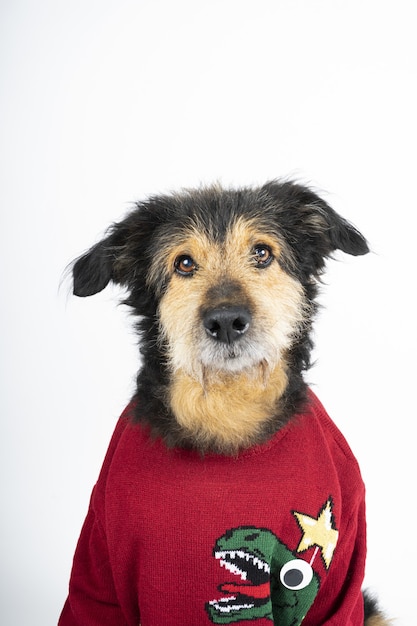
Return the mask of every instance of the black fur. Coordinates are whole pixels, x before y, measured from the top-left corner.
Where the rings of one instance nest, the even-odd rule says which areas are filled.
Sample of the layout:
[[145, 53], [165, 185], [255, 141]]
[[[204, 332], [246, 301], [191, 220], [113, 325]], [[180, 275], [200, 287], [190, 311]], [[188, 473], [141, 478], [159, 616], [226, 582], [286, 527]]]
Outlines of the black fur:
[[379, 607], [379, 604], [375, 596], [371, 594], [372, 593], [368, 590], [363, 591], [364, 607], [364, 625], [366, 626], [368, 620], [373, 617], [378, 617], [385, 622], [385, 618]]
[[368, 253], [368, 246], [362, 235], [310, 189], [294, 183], [273, 181], [261, 187], [226, 190], [216, 187], [185, 191], [179, 194], [156, 196], [138, 204], [126, 219], [110, 228], [108, 235], [77, 260], [73, 267], [73, 287], [75, 296], [89, 296], [100, 291], [111, 281], [127, 288], [126, 303], [139, 318], [137, 325], [144, 364], [138, 374], [136, 396], [138, 403], [137, 419], [149, 423], [154, 434], [161, 435], [170, 446], [180, 445], [188, 447], [194, 445], [179, 430], [166, 401], [169, 378], [163, 346], [158, 340], [159, 332], [157, 314], [158, 301], [171, 277], [163, 273], [150, 285], [147, 279], [152, 259], [163, 243], [191, 225], [205, 232], [214, 240], [222, 240], [230, 223], [238, 217], [255, 218], [267, 231], [285, 242], [286, 252], [280, 260], [285, 270], [300, 282], [310, 305], [311, 317], [303, 332], [293, 344], [288, 355], [289, 383], [280, 405], [279, 416], [265, 428], [261, 438], [267, 438], [301, 408], [307, 390], [302, 374], [310, 365], [311, 340], [310, 333], [311, 322], [315, 312], [316, 283], [327, 259], [337, 248], [353, 256]]

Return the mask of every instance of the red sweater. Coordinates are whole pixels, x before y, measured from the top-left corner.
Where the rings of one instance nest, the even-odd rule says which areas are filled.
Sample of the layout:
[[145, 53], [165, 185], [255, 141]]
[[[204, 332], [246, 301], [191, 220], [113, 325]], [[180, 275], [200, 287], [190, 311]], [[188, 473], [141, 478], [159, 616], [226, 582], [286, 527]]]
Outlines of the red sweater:
[[243, 452], [236, 457], [213, 455], [202, 456], [193, 451], [167, 448], [161, 440], [152, 441], [143, 427], [131, 424], [129, 406], [117, 424], [98, 481], [93, 490], [90, 506], [75, 554], [68, 596], [58, 626], [152, 626], [199, 626], [236, 623], [244, 625], [317, 626], [363, 626], [363, 611], [361, 591], [366, 550], [364, 488], [357, 463], [345, 440], [314, 395], [310, 392], [310, 405], [305, 413], [296, 417], [267, 443]]

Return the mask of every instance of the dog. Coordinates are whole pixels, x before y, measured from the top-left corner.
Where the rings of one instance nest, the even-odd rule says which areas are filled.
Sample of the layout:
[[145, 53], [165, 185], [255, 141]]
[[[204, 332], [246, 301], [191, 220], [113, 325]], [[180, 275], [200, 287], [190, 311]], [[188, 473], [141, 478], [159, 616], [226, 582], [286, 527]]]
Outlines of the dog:
[[125, 302], [135, 314], [142, 358], [134, 397], [119, 420], [97, 482], [75, 554], [68, 596], [59, 621], [60, 626], [126, 625], [133, 626], [196, 626], [237, 623], [290, 625], [381, 626], [389, 624], [371, 596], [362, 593], [366, 545], [363, 483], [354, 454], [303, 377], [310, 366], [312, 324], [317, 310], [318, 286], [327, 261], [337, 249], [356, 257], [370, 251], [364, 236], [309, 188], [292, 181], [275, 180], [255, 188], [224, 189], [219, 185], [152, 197], [140, 203], [72, 266], [74, 295], [85, 297], [98, 293], [112, 282], [126, 289]]

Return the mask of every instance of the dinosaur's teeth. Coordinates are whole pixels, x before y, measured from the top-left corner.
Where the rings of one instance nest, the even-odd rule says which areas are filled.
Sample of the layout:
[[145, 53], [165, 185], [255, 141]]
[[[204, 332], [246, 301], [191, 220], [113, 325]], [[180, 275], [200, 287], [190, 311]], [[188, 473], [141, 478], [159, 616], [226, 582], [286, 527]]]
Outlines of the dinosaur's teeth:
[[[228, 560], [233, 560], [237, 557], [244, 559], [248, 562], [251, 561], [257, 568], [266, 572], [266, 573], [270, 573], [270, 568], [268, 563], [249, 553], [241, 550], [233, 550], [229, 551], [218, 551], [215, 553], [215, 557], [223, 562], [224, 566], [231, 571], [234, 571], [237, 569], [233, 570], [227, 565], [233, 566]], [[239, 573], [242, 572], [238, 569]]]
[[236, 604], [229, 604], [231, 600], [237, 600], [234, 596], [229, 598], [221, 598], [217, 600], [210, 601], [209, 604], [222, 613], [227, 613], [236, 612], [243, 609], [250, 609], [254, 607], [254, 604], [244, 604], [240, 605]]
[[222, 560], [220, 560], [220, 565], [225, 568], [229, 571], [236, 575], [240, 576], [242, 580], [247, 580], [247, 574], [246, 572], [241, 570], [233, 564], [228, 561]]
[[256, 557], [254, 557], [253, 560], [253, 564], [257, 566], [259, 568], [257, 569], [263, 570], [268, 573], [270, 572], [270, 568], [268, 564], [265, 562], [261, 560]]
[[234, 613], [243, 609], [250, 609], [254, 607], [254, 604], [244, 604], [240, 605], [236, 604], [227, 604], [230, 600], [234, 600], [237, 598], [226, 598], [224, 599], [214, 600], [209, 602], [209, 604], [222, 613], [229, 613], [233, 612]]

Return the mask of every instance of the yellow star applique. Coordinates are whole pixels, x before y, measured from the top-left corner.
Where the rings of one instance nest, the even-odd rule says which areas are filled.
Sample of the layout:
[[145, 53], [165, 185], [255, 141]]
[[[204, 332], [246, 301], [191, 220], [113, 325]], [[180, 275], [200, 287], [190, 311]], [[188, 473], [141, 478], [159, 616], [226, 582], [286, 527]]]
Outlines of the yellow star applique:
[[312, 517], [298, 512], [293, 512], [303, 533], [303, 536], [297, 548], [297, 552], [302, 552], [307, 550], [313, 546], [317, 546], [321, 551], [322, 556], [326, 569], [329, 569], [337, 542], [339, 533], [333, 526], [332, 500], [329, 498], [321, 510], [317, 518]]

